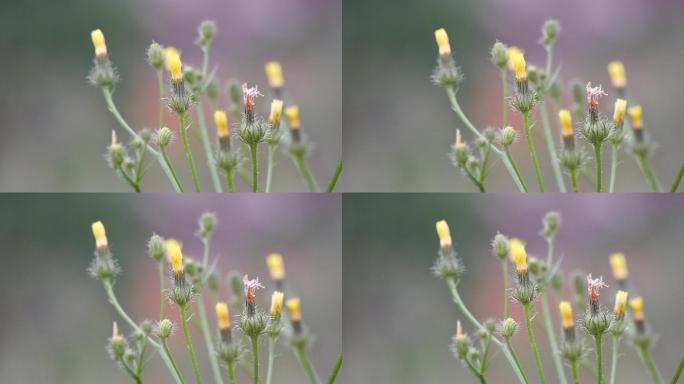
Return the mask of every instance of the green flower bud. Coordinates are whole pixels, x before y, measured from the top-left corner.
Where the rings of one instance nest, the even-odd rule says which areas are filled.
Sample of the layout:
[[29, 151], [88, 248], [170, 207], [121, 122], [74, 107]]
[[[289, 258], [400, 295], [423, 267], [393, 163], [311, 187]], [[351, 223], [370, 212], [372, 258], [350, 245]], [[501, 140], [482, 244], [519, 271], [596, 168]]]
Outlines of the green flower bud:
[[559, 29], [560, 29], [559, 24], [556, 20], [550, 19], [545, 22], [542, 27], [542, 43], [545, 47], [549, 47], [553, 45], [556, 41]]
[[198, 30], [198, 37], [197, 44], [201, 46], [208, 46], [211, 42], [214, 36], [216, 30], [216, 26], [214, 22], [209, 20], [205, 20], [199, 25]]
[[208, 238], [212, 233], [217, 220], [216, 215], [210, 212], [206, 212], [201, 215], [199, 222], [199, 229], [198, 236], [204, 239]]
[[152, 42], [147, 51], [147, 60], [150, 65], [159, 71], [161, 69], [164, 63], [164, 54], [163, 47], [159, 44], [155, 42]]
[[512, 318], [507, 318], [499, 323], [498, 330], [501, 337], [507, 340], [509, 339], [516, 333], [518, 325], [516, 321]]
[[173, 323], [168, 319], [162, 319], [157, 325], [156, 330], [156, 334], [159, 339], [164, 340], [166, 339], [172, 334], [174, 327]]
[[162, 237], [156, 234], [153, 234], [148, 241], [147, 248], [148, 246], [148, 255], [153, 258], [157, 261], [162, 261], [164, 255], [166, 251], [164, 240]]
[[550, 211], [545, 216], [543, 220], [543, 228], [542, 233], [546, 238], [553, 237], [556, 233], [560, 224], [561, 219], [558, 212]]
[[491, 52], [491, 59], [492, 63], [502, 70], [506, 68], [508, 62], [508, 58], [507, 47], [502, 43], [497, 40], [493, 46], [492, 45]]
[[167, 146], [169, 145], [173, 138], [173, 134], [171, 130], [167, 127], [163, 127], [157, 131], [155, 137], [155, 139], [157, 146], [163, 149]]
[[503, 128], [499, 132], [499, 141], [502, 146], [507, 147], [513, 144], [517, 139], [517, 132], [512, 126], [508, 126]]
[[504, 234], [498, 233], [494, 238], [492, 242], [492, 248], [493, 254], [497, 257], [502, 261], [506, 261], [508, 257], [510, 249], [509, 246], [509, 240]]

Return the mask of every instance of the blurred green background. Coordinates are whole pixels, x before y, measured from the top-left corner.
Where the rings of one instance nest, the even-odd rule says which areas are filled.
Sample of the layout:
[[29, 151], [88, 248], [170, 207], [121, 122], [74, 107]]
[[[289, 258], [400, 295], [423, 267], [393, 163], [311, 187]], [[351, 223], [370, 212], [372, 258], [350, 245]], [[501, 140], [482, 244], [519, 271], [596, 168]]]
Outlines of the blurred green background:
[[[684, 269], [681, 240], [684, 229], [684, 198], [674, 195], [656, 197], [645, 194], [546, 196], [509, 195], [397, 194], [348, 194], [343, 197], [344, 348], [347, 365], [354, 368], [346, 370], [348, 382], [399, 383], [477, 383], [471, 374], [452, 356], [449, 347], [459, 319], [463, 322], [465, 331], [472, 335], [476, 331], [452, 302], [445, 282], [433, 276], [430, 269], [437, 256], [439, 244], [434, 222], [445, 218], [449, 223], [455, 247], [467, 270], [458, 286], [463, 300], [478, 319], [502, 316], [503, 286], [499, 260], [490, 253], [490, 241], [497, 232], [527, 240], [528, 255], [545, 258], [547, 244], [539, 234], [545, 213], [553, 209], [561, 214], [562, 222], [557, 238], [556, 260], [561, 260], [561, 270], [565, 279], [575, 268], [605, 278], [611, 287], [604, 290], [601, 303], [612, 308], [615, 289], [608, 261], [611, 252], [624, 252], [629, 264], [631, 292], [644, 296], [646, 320], [658, 337], [652, 355], [666, 379], [670, 379], [683, 352], [681, 274]], [[642, 384], [650, 381], [633, 348], [626, 341], [621, 350], [617, 383]], [[512, 342], [532, 382], [538, 382], [525, 328], [521, 327]], [[502, 353], [492, 354], [489, 383], [513, 383], [515, 378]], [[549, 382], [557, 382], [544, 329], [537, 319], [535, 331]], [[511, 304], [511, 316], [521, 322], [523, 309], [517, 304]], [[551, 306], [555, 325], [561, 331], [555, 302]], [[563, 290], [563, 298], [573, 297], [567, 285]], [[610, 359], [608, 341], [603, 354]], [[591, 382], [586, 375], [583, 382]]]
[[[344, 191], [476, 191], [452, 164], [447, 156], [454, 139], [454, 130], [464, 126], [450, 108], [444, 90], [432, 84], [430, 78], [438, 56], [433, 31], [442, 26], [448, 31], [455, 59], [466, 76], [457, 95], [466, 114], [479, 128], [501, 125], [502, 116], [501, 83], [498, 70], [490, 61], [489, 49], [496, 40], [525, 49], [528, 63], [543, 67], [546, 53], [539, 43], [541, 24], [552, 17], [560, 22], [561, 28], [553, 62], [561, 67], [560, 77], [565, 87], [575, 77], [611, 88], [606, 68], [610, 60], [621, 59], [627, 67], [629, 102], [642, 103], [644, 110], [645, 128], [658, 145], [652, 164], [661, 181], [669, 187], [683, 158], [681, 152], [684, 135], [680, 122], [681, 90], [684, 85], [681, 69], [684, 52], [683, 2], [676, 0], [545, 1], [541, 0], [428, 0], [424, 1], [396, 0], [390, 4], [381, 0], [349, 0], [344, 3], [343, 21], [344, 129], [344, 156], [348, 175], [341, 184]], [[618, 170], [617, 191], [649, 191], [648, 187], [631, 156], [623, 156]], [[502, 165], [498, 162], [488, 180], [488, 189], [494, 191], [513, 191], [515, 187]], [[513, 153], [529, 184], [535, 179], [524, 140], [513, 146]], [[548, 154], [542, 139], [542, 129], [539, 125], [535, 132], [538, 152], [547, 184], [553, 184]], [[602, 111], [612, 117], [614, 92], [610, 88]], [[520, 133], [522, 125], [516, 111], [512, 124]], [[464, 139], [472, 143], [473, 136], [465, 132]], [[568, 107], [569, 99], [566, 93], [563, 105]], [[553, 113], [554, 132], [559, 133]]]
[[[107, 109], [100, 90], [89, 86], [86, 80], [94, 55], [89, 31], [98, 27], [104, 31], [110, 56], [122, 78], [113, 97], [120, 111], [134, 129], [155, 128], [158, 123], [158, 87], [155, 72], [146, 62], [145, 52], [152, 40], [180, 48], [185, 65], [201, 66], [201, 50], [194, 44], [198, 24], [205, 19], [214, 19], [218, 27], [212, 50], [211, 67], [217, 65], [222, 92], [229, 77], [255, 84], [267, 91], [267, 84], [263, 70], [265, 61], [280, 60], [283, 66], [288, 98], [301, 106], [302, 129], [317, 146], [308, 163], [321, 184], [328, 180], [341, 156], [341, 2], [337, 0], [262, 0], [252, 1], [224, 0], [182, 1], [178, 0], [118, 1], [67, 0], [56, 2], [30, 0], [5, 3], [0, 14], [0, 44], [4, 53], [0, 68], [3, 74], [3, 91], [0, 95], [0, 123], [4, 137], [0, 144], [0, 191], [128, 191], [127, 187], [108, 167], [103, 157], [112, 129], [116, 129], [121, 139], [129, 140]], [[305, 187], [289, 157], [279, 155], [273, 183], [278, 191], [303, 191]], [[142, 184], [145, 191], [172, 191], [158, 165], [153, 164]], [[187, 184], [191, 180], [183, 154], [181, 140], [177, 140], [170, 150], [172, 161]], [[205, 156], [199, 140], [191, 139], [203, 185], [211, 186]], [[269, 113], [271, 92], [262, 92], [268, 97], [260, 98], [257, 107], [260, 113]], [[177, 134], [177, 119], [167, 112], [168, 125]], [[210, 132], [214, 133], [213, 116], [205, 105]]]
[[[341, 196], [280, 194], [276, 196], [259, 195], [203, 196], [93, 194], [69, 195], [50, 194], [18, 195], [6, 194], [0, 198], [0, 240], [4, 247], [0, 272], [0, 291], [4, 292], [0, 341], [0, 380], [4, 383], [122, 383], [130, 380], [109, 358], [104, 346], [111, 335], [112, 321], [117, 321], [125, 335], [130, 336], [131, 330], [117, 315], [107, 299], [101, 282], [90, 278], [86, 270], [93, 256], [94, 246], [90, 224], [101, 219], [105, 225], [111, 249], [123, 270], [114, 289], [121, 303], [134, 320], [157, 319], [159, 311], [159, 282], [156, 263], [146, 254], [146, 241], [153, 232], [182, 240], [186, 257], [201, 258], [202, 243], [195, 236], [198, 216], [207, 211], [215, 212], [218, 219], [211, 250], [211, 258], [218, 257], [222, 287], [221, 299], [229, 299], [225, 276], [232, 269], [261, 278], [267, 288], [257, 292], [258, 305], [268, 308], [272, 289], [264, 257], [274, 251], [282, 253], [286, 264], [288, 290], [302, 298], [303, 321], [316, 338], [310, 353], [313, 363], [321, 375], [327, 377], [342, 347], [341, 334]], [[281, 337], [275, 368], [275, 383], [303, 383], [306, 379], [294, 355]], [[191, 366], [181, 332], [177, 332], [170, 338], [170, 346], [186, 378], [191, 377]], [[151, 359], [143, 375], [144, 382], [167, 383], [170, 379], [159, 357], [150, 352]], [[213, 383], [201, 332], [193, 321], [191, 332], [205, 380]], [[207, 299], [210, 325], [217, 327], [212, 303]], [[178, 325], [177, 309], [169, 306], [169, 318]], [[247, 382], [247, 377], [240, 373], [237, 380]], [[267, 344], [263, 343], [261, 350], [265, 353]]]

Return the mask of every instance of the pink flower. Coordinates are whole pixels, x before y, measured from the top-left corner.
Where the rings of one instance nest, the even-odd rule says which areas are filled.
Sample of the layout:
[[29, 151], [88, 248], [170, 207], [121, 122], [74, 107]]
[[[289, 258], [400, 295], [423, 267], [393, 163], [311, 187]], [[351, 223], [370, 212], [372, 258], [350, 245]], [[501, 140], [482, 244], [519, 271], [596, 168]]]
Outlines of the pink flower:
[[609, 286], [605, 284], [601, 276], [597, 279], [592, 279], [592, 275], [590, 273], [587, 277], [588, 289], [588, 293], [590, 302], [597, 302], [599, 297], [600, 289]]
[[248, 275], [243, 275], [243, 284], [244, 294], [247, 302], [251, 303], [255, 303], [256, 294], [256, 290], [260, 288], [265, 288], [259, 281], [258, 277], [252, 280], [248, 279]]
[[255, 101], [256, 97], [263, 96], [258, 90], [258, 85], [256, 85], [252, 88], [248, 87], [247, 83], [243, 83], [242, 87], [243, 97], [243, 102], [245, 110], [251, 111], [254, 109]]
[[588, 82], [586, 86], [586, 92], [587, 102], [590, 109], [594, 110], [598, 109], [598, 101], [601, 96], [607, 96], [607, 93], [603, 90], [601, 85], [594, 87], [591, 86], [591, 82]]

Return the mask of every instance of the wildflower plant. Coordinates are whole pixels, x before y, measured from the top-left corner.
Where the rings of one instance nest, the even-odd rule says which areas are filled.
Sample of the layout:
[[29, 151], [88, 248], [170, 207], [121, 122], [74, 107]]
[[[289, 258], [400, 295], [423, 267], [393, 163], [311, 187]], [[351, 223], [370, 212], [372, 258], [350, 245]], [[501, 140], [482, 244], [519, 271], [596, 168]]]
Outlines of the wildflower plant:
[[[491, 61], [499, 70], [502, 87], [502, 120], [495, 130], [498, 140], [491, 140], [491, 127], [480, 131], [468, 118], [460, 106], [457, 93], [464, 76], [457, 64], [445, 28], [435, 30], [438, 53], [437, 65], [432, 75], [433, 83], [445, 89], [452, 109], [469, 132], [480, 153], [478, 158], [458, 129], [456, 142], [449, 154], [452, 162], [480, 192], [485, 192], [490, 167], [495, 163], [488, 156], [498, 157], [519, 191], [527, 193], [530, 189], [512, 155], [511, 149], [518, 139], [518, 129], [524, 137], [533, 167], [538, 191], [543, 192], [550, 188], [540, 165], [545, 162], [550, 164], [556, 189], [560, 192], [580, 192], [579, 179], [580, 174], [598, 192], [615, 191], [620, 152], [623, 142], [627, 143], [629, 151], [635, 159], [652, 191], [661, 191], [662, 187], [650, 166], [649, 160], [653, 153], [654, 146], [644, 132], [641, 106], [628, 107], [627, 80], [624, 64], [615, 60], [608, 65], [608, 71], [616, 97], [612, 120], [600, 112], [599, 99], [608, 94], [601, 85], [593, 86], [591, 82], [573, 81], [569, 89], [572, 101], [572, 106], [560, 109], [563, 90], [559, 67], [554, 69], [554, 46], [560, 34], [560, 24], [554, 20], [548, 20], [542, 25], [539, 43], [547, 53], [544, 66], [536, 66], [527, 62], [525, 52], [519, 47], [509, 46], [497, 40], [490, 49]], [[548, 156], [543, 160], [535, 147], [536, 126], [535, 115], [538, 115]], [[608, 188], [604, 187], [603, 148], [608, 142], [612, 147]], [[518, 112], [522, 118], [523, 125], [517, 129], [509, 124], [510, 111]], [[670, 189], [676, 192], [684, 175], [683, 163]], [[551, 116], [558, 115], [558, 132], [554, 132]], [[581, 122], [576, 136], [572, 118]], [[631, 133], [625, 121], [626, 114], [631, 118]], [[596, 169], [593, 174], [587, 168], [592, 160]], [[570, 179], [571, 187], [567, 188], [563, 170]], [[587, 155], [586, 147], [591, 147], [593, 158]], [[513, 74], [511, 83], [508, 72]]]
[[[210, 70], [210, 52], [217, 29], [213, 21], [203, 21], [198, 28], [198, 36], [195, 42], [204, 55], [201, 65], [195, 68], [181, 60], [182, 53], [175, 48], [152, 42], [147, 50], [147, 62], [155, 71], [159, 88], [159, 119], [154, 130], [145, 128], [136, 130], [124, 119], [113, 100], [113, 93], [120, 78], [109, 56], [103, 32], [99, 29], [92, 31], [91, 37], [95, 52], [95, 58], [88, 79], [90, 84], [101, 89], [108, 108], [118, 123], [132, 139], [129, 145], [118, 142], [116, 133], [112, 133], [112, 141], [106, 152], [106, 158], [111, 168], [136, 192], [140, 192], [150, 157], [156, 159], [175, 191], [184, 192], [187, 187], [180, 179], [168, 154], [175, 136], [180, 136], [187, 164], [191, 174], [193, 190], [199, 192], [203, 187], [197, 160], [191, 148], [191, 141], [198, 133], [204, 152], [204, 159], [214, 192], [222, 192], [225, 184], [230, 192], [234, 191], [237, 178], [244, 180], [254, 192], [270, 192], [278, 146], [283, 143], [285, 155], [289, 156], [300, 173], [309, 192], [321, 191], [314, 176], [310, 171], [307, 160], [314, 146], [303, 131], [299, 118], [299, 106], [291, 102], [287, 96], [281, 64], [275, 60], [266, 64], [265, 72], [272, 95], [270, 114], [266, 117], [260, 114], [258, 98], [264, 97], [258, 86], [231, 80], [226, 88], [227, 110], [220, 107], [222, 103], [217, 67]], [[268, 151], [265, 185], [260, 185], [260, 169], [258, 163], [258, 150], [266, 144]], [[343, 169], [341, 160], [325, 191], [332, 192]], [[211, 135], [206, 119], [206, 107], [213, 113], [216, 128], [215, 135]], [[177, 115], [177, 129], [173, 129], [164, 116], [167, 109]], [[251, 173], [244, 168], [248, 158], [251, 163]], [[288, 118], [288, 123], [280, 121], [284, 113]], [[231, 129], [231, 121], [236, 129]]]
[[[654, 383], [662, 383], [662, 377], [650, 354], [655, 337], [646, 326], [642, 298], [638, 297], [628, 301], [628, 295], [635, 290], [627, 284], [627, 264], [623, 253], [613, 253], [609, 259], [617, 289], [612, 311], [600, 304], [601, 291], [609, 286], [601, 277], [595, 278], [590, 274], [574, 271], [568, 285], [575, 296], [572, 300], [559, 299], [557, 294], [562, 294], [564, 282], [559, 261], [554, 261], [556, 236], [561, 226], [560, 214], [551, 211], [545, 215], [540, 235], [546, 242], [546, 260], [529, 257], [525, 241], [518, 238], [510, 238], [500, 233], [496, 234], [491, 244], [492, 253], [501, 263], [503, 274], [503, 314], [500, 320], [489, 319], [481, 322], [468, 308], [460, 295], [458, 283], [464, 272], [463, 262], [456, 253], [449, 226], [445, 220], [438, 221], [436, 227], [439, 240], [439, 252], [433, 268], [434, 275], [446, 280], [453, 302], [472, 327], [473, 332], [469, 334], [460, 319], [456, 321], [456, 333], [450, 346], [455, 358], [481, 383], [487, 383], [492, 347], [502, 352], [518, 382], [527, 384], [535, 382], [580, 383], [580, 369], [585, 370], [598, 384], [619, 382], [616, 378], [619, 374], [617, 367], [622, 335], [628, 335]], [[520, 327], [524, 323], [535, 363], [536, 379], [522, 364], [511, 343]], [[534, 330], [534, 321], [542, 322], [546, 333], [554, 366], [554, 378], [546, 377]], [[612, 356], [608, 379], [604, 373], [603, 337], [608, 334], [612, 336]], [[509, 314], [509, 300], [523, 306], [522, 319], [517, 320]], [[558, 302], [560, 324], [555, 324], [550, 310], [552, 302]], [[684, 364], [683, 358], [671, 381], [675, 384]], [[514, 284], [509, 284], [509, 262], [514, 266]], [[577, 319], [574, 314], [573, 307], [584, 313]], [[594, 348], [588, 348], [587, 338], [593, 339]], [[595, 364], [590, 362], [593, 353]], [[632, 311], [627, 313], [628, 303]]]
[[[299, 298], [286, 299], [284, 263], [281, 254], [271, 254], [266, 259], [275, 288], [271, 296], [270, 311], [266, 312], [259, 307], [257, 291], [265, 288], [258, 278], [250, 279], [246, 274], [238, 279], [239, 272], [232, 271], [226, 280], [232, 297], [225, 301], [221, 301], [221, 280], [218, 276], [217, 260], [210, 260], [210, 242], [218, 221], [213, 213], [205, 213], [200, 217], [197, 235], [203, 245], [203, 256], [201, 260], [194, 260], [184, 255], [181, 241], [153, 234], [147, 244], [147, 253], [159, 266], [160, 304], [159, 320], [153, 322], [147, 319], [137, 324], [120, 304], [113, 289], [117, 277], [121, 270], [112, 255], [103, 223], [99, 221], [92, 224], [96, 250], [88, 274], [102, 282], [109, 301], [131, 331], [127, 338], [115, 322], [106, 348], [110, 356], [135, 383], [143, 383], [143, 372], [153, 355], [149, 350], [154, 348], [168, 370], [171, 382], [186, 384], [188, 372], [182, 372], [169, 346], [169, 341], [177, 329], [181, 329], [191, 363], [194, 382], [200, 383], [204, 381], [200, 367], [200, 357], [208, 358], [212, 378], [207, 382], [224, 383], [221, 365], [225, 367], [229, 383], [236, 384], [236, 370], [241, 369], [255, 384], [279, 382], [274, 372], [279, 338], [284, 333], [287, 343], [281, 343], [290, 347], [300, 363], [305, 377], [313, 384], [322, 383], [308, 355], [314, 339], [303, 325]], [[259, 343], [266, 335], [269, 339], [268, 360], [265, 380], [259, 365]], [[200, 355], [192, 339], [190, 331], [191, 326], [201, 329], [207, 355]], [[213, 301], [216, 317], [216, 328], [212, 330], [205, 305], [206, 300]], [[341, 367], [342, 359], [341, 353], [326, 383], [334, 383]], [[167, 308], [171, 304], [178, 308], [178, 319], [174, 322], [169, 318]], [[284, 316], [283, 307], [289, 308], [289, 316]], [[231, 311], [239, 316], [231, 320]]]

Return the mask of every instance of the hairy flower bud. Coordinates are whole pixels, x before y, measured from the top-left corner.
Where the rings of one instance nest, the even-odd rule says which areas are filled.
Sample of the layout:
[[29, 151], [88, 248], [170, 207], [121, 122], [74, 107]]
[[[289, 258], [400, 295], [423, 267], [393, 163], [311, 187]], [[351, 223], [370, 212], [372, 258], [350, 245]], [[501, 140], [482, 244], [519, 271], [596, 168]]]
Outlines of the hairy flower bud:
[[148, 255], [153, 258], [157, 261], [162, 261], [163, 257], [166, 252], [166, 248], [165, 246], [164, 239], [160, 236], [156, 234], [153, 234], [148, 241], [147, 245], [148, 249]]
[[150, 65], [155, 69], [159, 70], [163, 67], [164, 63], [164, 51], [161, 45], [155, 42], [152, 42], [147, 51], [147, 60]]
[[508, 257], [510, 250], [509, 243], [509, 239], [504, 235], [500, 233], [497, 233], [492, 242], [492, 248], [494, 255], [500, 259], [505, 262]]
[[166, 339], [172, 334], [174, 327], [173, 323], [168, 319], [164, 319], [159, 322], [158, 323], [156, 327], [156, 334], [159, 339], [164, 340]]
[[491, 57], [492, 63], [496, 65], [500, 69], [502, 70], [506, 68], [509, 59], [508, 56], [507, 47], [502, 43], [497, 40], [491, 49]]
[[165, 148], [169, 145], [173, 138], [173, 134], [171, 130], [167, 127], [163, 127], [157, 131], [155, 135], [155, 139], [156, 145], [160, 148], [164, 149]]
[[501, 321], [498, 326], [498, 332], [502, 338], [508, 340], [516, 333], [518, 325], [516, 321], [512, 318], [508, 318]]

